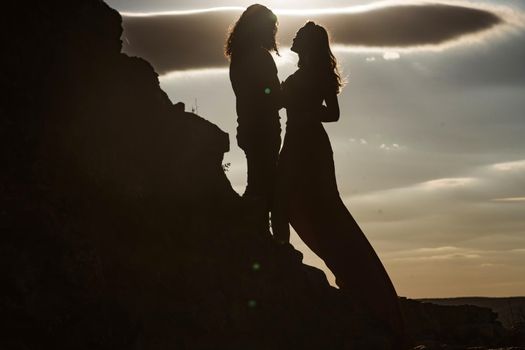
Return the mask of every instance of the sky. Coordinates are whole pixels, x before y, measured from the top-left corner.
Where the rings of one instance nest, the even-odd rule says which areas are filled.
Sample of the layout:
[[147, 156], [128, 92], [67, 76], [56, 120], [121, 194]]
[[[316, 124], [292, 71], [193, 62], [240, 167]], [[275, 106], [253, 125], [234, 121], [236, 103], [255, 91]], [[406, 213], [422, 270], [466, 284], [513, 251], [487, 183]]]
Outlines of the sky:
[[[339, 96], [341, 115], [340, 122], [324, 124], [333, 146], [338, 184], [342, 198], [378, 253], [393, 281], [399, 295], [411, 297], [498, 296], [525, 295], [525, 125], [525, 1], [397, 1], [289, 0], [260, 2], [275, 10], [279, 18], [281, 57], [275, 57], [281, 81], [296, 70], [297, 58], [288, 48], [294, 32], [310, 18], [327, 27], [332, 35], [334, 52], [348, 83]], [[228, 77], [227, 62], [221, 52], [228, 28], [242, 11], [231, 7], [246, 7], [252, 1], [234, 0], [107, 0], [108, 4], [120, 11], [124, 19], [124, 52], [148, 59], [159, 74], [161, 85], [174, 103], [180, 101], [230, 134], [231, 149], [223, 162], [231, 164], [227, 174], [235, 190], [242, 194], [246, 185], [246, 159], [235, 143], [235, 99]], [[293, 234], [292, 244], [304, 253], [304, 262], [324, 270], [333, 284], [333, 277], [321, 261]], [[284, 129], [287, 114], [282, 109], [281, 116]], [[216, 7], [230, 8], [196, 12]]]

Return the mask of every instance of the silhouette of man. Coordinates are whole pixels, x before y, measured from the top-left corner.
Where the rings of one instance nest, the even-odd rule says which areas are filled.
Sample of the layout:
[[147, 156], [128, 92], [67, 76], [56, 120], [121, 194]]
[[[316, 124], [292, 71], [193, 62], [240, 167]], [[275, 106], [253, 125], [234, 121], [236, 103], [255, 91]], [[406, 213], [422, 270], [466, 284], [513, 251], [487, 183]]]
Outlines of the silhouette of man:
[[231, 30], [226, 45], [225, 53], [230, 59], [230, 79], [236, 98], [236, 109], [238, 117], [237, 138], [238, 145], [245, 153], [247, 158], [248, 178], [248, 184], [243, 198], [253, 200], [256, 204], [257, 226], [264, 232], [269, 232], [269, 223], [268, 216], [272, 203], [278, 155], [281, 142], [281, 131], [278, 111], [281, 107], [281, 99], [280, 84], [275, 63], [271, 55], [272, 51], [278, 52], [275, 38], [277, 30], [277, 17], [266, 7], [255, 3], [247, 8]]

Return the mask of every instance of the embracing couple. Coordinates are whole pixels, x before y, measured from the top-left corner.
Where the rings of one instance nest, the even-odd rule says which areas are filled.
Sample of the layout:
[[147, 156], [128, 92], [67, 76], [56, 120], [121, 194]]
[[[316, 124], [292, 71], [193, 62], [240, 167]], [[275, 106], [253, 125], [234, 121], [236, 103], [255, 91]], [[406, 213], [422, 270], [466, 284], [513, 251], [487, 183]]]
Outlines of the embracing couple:
[[[230, 32], [225, 51], [230, 60], [230, 78], [236, 98], [236, 108], [238, 117], [237, 140], [247, 157], [248, 184], [243, 198], [258, 203], [256, 224], [264, 233], [268, 232], [270, 211], [273, 237], [286, 244], [289, 240], [289, 223], [301, 238], [326, 264], [335, 275], [337, 285], [367, 310], [379, 324], [392, 334], [394, 349], [404, 349], [405, 338], [403, 323], [395, 290], [383, 266], [372, 247], [340, 198], [336, 182], [332, 150], [329, 139], [323, 127], [322, 122], [336, 122], [339, 118], [339, 108], [337, 96], [342, 86], [336, 60], [330, 48], [328, 32], [321, 26], [309, 21], [296, 33], [291, 50], [299, 55], [298, 70], [281, 84], [271, 52], [278, 52], [276, 41], [277, 19], [273, 12], [264, 6], [255, 4], [245, 10]], [[279, 110], [284, 107], [287, 114], [286, 132], [282, 149]]]

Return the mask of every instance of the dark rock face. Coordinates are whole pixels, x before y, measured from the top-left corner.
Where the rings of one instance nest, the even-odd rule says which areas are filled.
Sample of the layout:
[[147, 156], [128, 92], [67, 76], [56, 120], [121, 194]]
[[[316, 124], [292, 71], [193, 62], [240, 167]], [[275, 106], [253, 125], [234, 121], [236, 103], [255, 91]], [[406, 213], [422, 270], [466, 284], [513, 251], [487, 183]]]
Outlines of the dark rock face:
[[121, 18], [116, 12], [99, 0], [54, 1], [48, 2], [31, 1], [11, 3], [6, 10], [14, 15], [2, 23], [8, 36], [4, 40], [0, 126], [0, 231], [0, 269], [5, 283], [0, 295], [0, 349], [389, 349], [385, 333], [379, 329], [348, 298], [329, 286], [322, 271], [301, 264], [302, 255], [289, 246], [278, 245], [269, 237], [255, 236], [248, 209], [231, 188], [221, 166], [223, 154], [228, 150], [228, 136], [214, 125], [172, 103], [160, 88], [156, 73], [146, 61], [121, 54]]

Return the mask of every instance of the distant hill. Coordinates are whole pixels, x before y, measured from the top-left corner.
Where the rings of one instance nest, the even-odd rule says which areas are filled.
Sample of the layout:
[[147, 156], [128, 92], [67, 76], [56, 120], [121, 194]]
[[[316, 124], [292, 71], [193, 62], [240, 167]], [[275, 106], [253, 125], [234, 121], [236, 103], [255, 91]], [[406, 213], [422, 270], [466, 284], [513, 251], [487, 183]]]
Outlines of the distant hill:
[[424, 302], [428, 302], [440, 305], [472, 305], [482, 307], [486, 307], [491, 309], [498, 314], [498, 320], [502, 323], [504, 327], [508, 328], [520, 321], [525, 321], [525, 297], [503, 297], [499, 298], [493, 297], [459, 297], [457, 298], [420, 299], [417, 300]]

